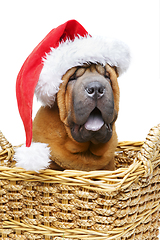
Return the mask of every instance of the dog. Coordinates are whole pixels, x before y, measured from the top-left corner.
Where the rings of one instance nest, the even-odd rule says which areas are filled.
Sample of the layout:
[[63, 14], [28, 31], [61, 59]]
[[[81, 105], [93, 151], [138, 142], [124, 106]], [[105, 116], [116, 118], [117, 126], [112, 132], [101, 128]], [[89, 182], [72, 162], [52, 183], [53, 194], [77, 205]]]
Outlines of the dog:
[[56, 101], [53, 106], [42, 106], [37, 113], [33, 123], [33, 142], [38, 142], [47, 143], [50, 148], [51, 159], [50, 168], [56, 170], [73, 169], [85, 171], [100, 170], [115, 170], [114, 155], [118, 140], [115, 127], [115, 122], [117, 118], [119, 109], [119, 88], [117, 80], [118, 76], [116, 67], [112, 67], [107, 63], [104, 67], [100, 64], [86, 64], [81, 66], [71, 68], [62, 77], [63, 82], [61, 83], [60, 88], [56, 96]]

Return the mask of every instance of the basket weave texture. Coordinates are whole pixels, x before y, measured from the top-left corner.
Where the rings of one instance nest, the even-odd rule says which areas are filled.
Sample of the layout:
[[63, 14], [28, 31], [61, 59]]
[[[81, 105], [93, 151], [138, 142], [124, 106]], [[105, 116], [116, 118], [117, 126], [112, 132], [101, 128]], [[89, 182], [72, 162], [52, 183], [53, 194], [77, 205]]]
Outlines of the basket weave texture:
[[54, 240], [84, 239], [101, 240], [99, 239], [134, 240], [157, 240], [158, 236], [160, 203], [160, 124], [150, 130], [145, 142], [123, 142], [119, 143], [115, 154], [116, 166], [116, 171], [95, 171], [89, 172], [69, 170], [62, 171], [48, 170], [50, 169], [42, 170], [38, 173], [27, 171], [21, 168], [15, 168], [13, 158], [14, 148], [5, 138], [0, 131], [0, 163], [0, 239], [22, 239], [56, 239]]

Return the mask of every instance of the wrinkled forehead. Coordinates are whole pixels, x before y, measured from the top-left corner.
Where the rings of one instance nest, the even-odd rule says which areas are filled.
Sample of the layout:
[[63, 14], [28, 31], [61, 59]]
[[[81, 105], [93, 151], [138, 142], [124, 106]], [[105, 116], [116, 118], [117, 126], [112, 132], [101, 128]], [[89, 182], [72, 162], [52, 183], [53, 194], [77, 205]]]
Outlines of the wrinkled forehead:
[[81, 76], [86, 72], [94, 72], [94, 73], [96, 72], [102, 75], [110, 77], [110, 75], [116, 74], [116, 77], [118, 77], [117, 71], [115, 67], [112, 67], [107, 64], [105, 66], [101, 66], [103, 65], [96, 63], [98, 64], [94, 64], [90, 63], [92, 64], [84, 64], [80, 66], [74, 67], [70, 69], [63, 75], [62, 79], [63, 81], [68, 79], [69, 80], [71, 78], [77, 78]]

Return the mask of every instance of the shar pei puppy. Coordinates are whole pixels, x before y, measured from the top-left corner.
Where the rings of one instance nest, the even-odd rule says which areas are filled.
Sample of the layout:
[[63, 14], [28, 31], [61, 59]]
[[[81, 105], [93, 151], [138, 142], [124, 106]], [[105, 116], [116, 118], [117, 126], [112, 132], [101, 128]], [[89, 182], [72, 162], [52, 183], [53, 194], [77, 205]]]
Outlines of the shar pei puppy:
[[[26, 136], [26, 144], [16, 150], [14, 158], [16, 161], [16, 167], [22, 167], [28, 170], [38, 171], [49, 167], [56, 170], [73, 169], [85, 171], [100, 170], [115, 170], [114, 155], [117, 144], [117, 136], [115, 128], [115, 122], [117, 118], [119, 109], [119, 88], [117, 78], [128, 69], [130, 61], [130, 54], [128, 46], [124, 43], [118, 40], [99, 36], [92, 36], [86, 31], [82, 25], [75, 20], [70, 20], [65, 23], [51, 30], [41, 42], [34, 49], [23, 64], [17, 77], [16, 88], [17, 100], [19, 112], [24, 125]], [[32, 115], [33, 98], [34, 94], [43, 103], [37, 114], [33, 122]]]
[[49, 145], [51, 153], [51, 161], [50, 168], [59, 170], [68, 169], [74, 169], [86, 171], [91, 170], [97, 170], [101, 169], [114, 170], [114, 154], [117, 144], [117, 136], [115, 128], [115, 121], [116, 121], [119, 109], [119, 88], [117, 80], [118, 75], [115, 67], [110, 67], [107, 63], [104, 67], [99, 64], [90, 64], [71, 68], [65, 73], [62, 79], [63, 81], [57, 94], [56, 101], [52, 107], [41, 107], [36, 116], [33, 123], [33, 142], [39, 142], [46, 143]]

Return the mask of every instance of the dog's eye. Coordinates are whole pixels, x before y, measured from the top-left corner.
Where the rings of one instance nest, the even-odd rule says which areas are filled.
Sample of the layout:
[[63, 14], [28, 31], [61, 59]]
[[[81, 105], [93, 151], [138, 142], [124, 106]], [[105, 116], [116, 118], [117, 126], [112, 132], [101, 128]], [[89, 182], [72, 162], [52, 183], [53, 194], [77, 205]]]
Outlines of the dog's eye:
[[75, 80], [80, 77], [85, 73], [86, 69], [87, 68], [80, 67], [78, 68], [77, 68], [73, 75], [70, 77], [69, 81], [71, 81]]
[[107, 71], [104, 76], [107, 80], [111, 81], [110, 76], [110, 75]]
[[104, 77], [107, 78], [111, 79], [110, 78], [110, 76], [109, 72], [105, 71]]
[[112, 82], [110, 78], [110, 76], [106, 76], [108, 75], [104, 76], [111, 85], [112, 87]]
[[112, 81], [111, 81], [109, 72], [106, 70], [106, 67], [105, 70], [104, 76], [110, 83], [112, 87]]
[[112, 82], [110, 78], [110, 74], [106, 71], [106, 74], [104, 76], [109, 83], [110, 83], [111, 87], [112, 87]]
[[69, 79], [69, 81], [77, 80], [76, 79], [76, 75], [74, 73]]

